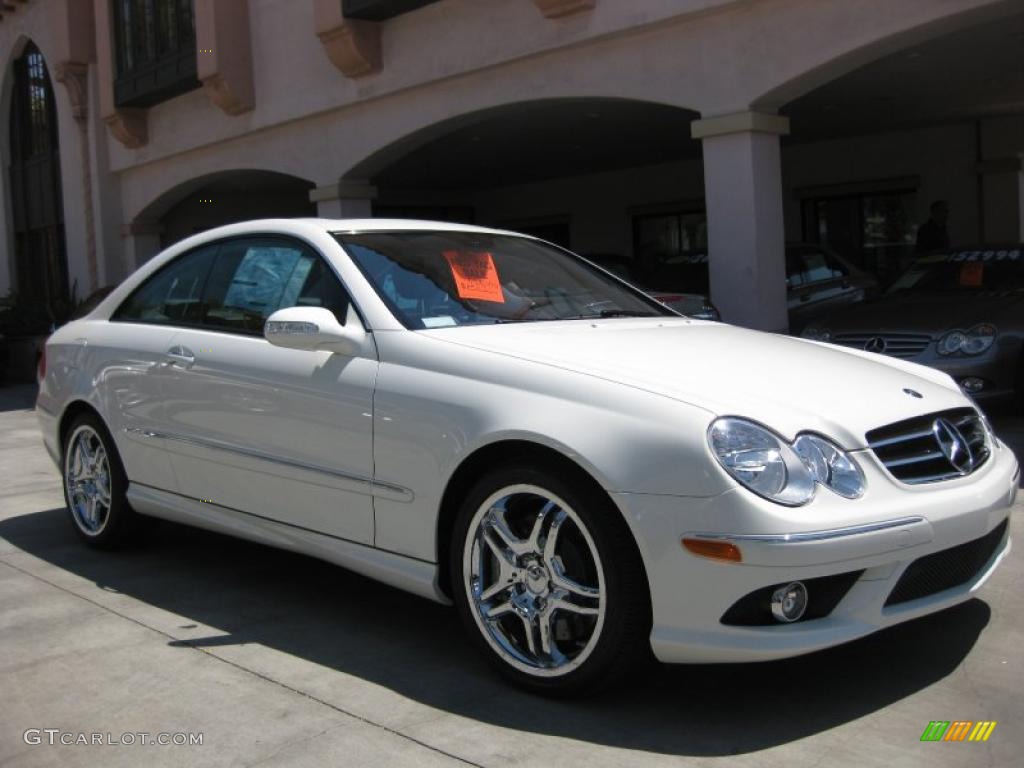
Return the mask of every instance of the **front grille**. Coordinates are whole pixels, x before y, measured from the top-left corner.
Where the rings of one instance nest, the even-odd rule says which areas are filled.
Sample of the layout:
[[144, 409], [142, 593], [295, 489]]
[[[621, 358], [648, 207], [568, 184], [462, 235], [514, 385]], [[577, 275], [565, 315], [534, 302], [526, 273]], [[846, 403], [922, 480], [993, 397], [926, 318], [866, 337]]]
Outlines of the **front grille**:
[[990, 451], [985, 428], [979, 415], [973, 408], [965, 407], [925, 415], [892, 424], [869, 431], [866, 435], [867, 444], [891, 474], [904, 483], [917, 484], [941, 481], [970, 474], [988, 459]]
[[924, 334], [900, 333], [841, 333], [835, 335], [832, 340], [837, 344], [888, 355], [900, 358], [912, 358], [922, 354], [931, 342], [931, 336]]
[[1002, 542], [1007, 528], [1007, 519], [984, 537], [916, 559], [904, 572], [886, 601], [886, 606], [902, 603], [932, 595], [964, 584], [972, 580], [989, 562]]

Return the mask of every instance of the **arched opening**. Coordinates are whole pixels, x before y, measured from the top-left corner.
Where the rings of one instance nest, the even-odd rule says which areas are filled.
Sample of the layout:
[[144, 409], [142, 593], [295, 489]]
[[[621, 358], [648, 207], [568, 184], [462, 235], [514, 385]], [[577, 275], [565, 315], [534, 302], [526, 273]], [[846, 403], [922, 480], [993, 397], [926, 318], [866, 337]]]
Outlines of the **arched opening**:
[[[889, 285], [914, 258], [944, 240], [952, 247], [1024, 240], [1021, 206], [1021, 155], [1024, 145], [1024, 13], [1011, 16], [969, 24], [886, 55], [823, 84], [784, 105], [780, 111], [791, 118], [792, 134], [783, 141], [782, 159], [787, 238], [824, 245]], [[949, 211], [944, 238], [917, 237], [932, 216], [931, 205], [945, 200]]]
[[[787, 238], [802, 241], [797, 251], [787, 250], [790, 301], [790, 326], [809, 337], [927, 365], [947, 373], [985, 409], [1002, 406], [1021, 396], [1020, 303], [1024, 284], [1024, 11], [1017, 3], [1015, 15], [964, 24], [860, 66], [792, 100], [781, 109], [791, 119], [792, 133], [782, 144], [782, 193]], [[804, 311], [803, 324], [793, 324], [793, 309]]]
[[622, 263], [624, 270], [644, 266], [706, 252], [706, 229], [703, 225], [703, 187], [700, 143], [690, 138], [690, 123], [697, 113], [672, 106], [628, 99], [572, 98], [514, 103], [458, 117], [422, 129], [372, 155], [344, 175], [349, 179], [367, 181], [379, 190], [373, 205], [374, 216], [453, 220], [502, 227], [533, 234], [588, 255], [599, 255]]
[[308, 198], [314, 183], [287, 174], [262, 170], [234, 170], [214, 173], [190, 180], [167, 191], [145, 208], [135, 220], [142, 230], [158, 237], [158, 248], [163, 248], [193, 234], [226, 224], [253, 219], [316, 216], [316, 207]]
[[57, 118], [53, 88], [44, 58], [34, 43], [29, 42], [14, 63], [9, 122], [10, 134], [10, 185], [13, 220], [14, 288], [21, 297], [54, 311], [55, 305], [66, 301], [70, 294], [64, 228]]

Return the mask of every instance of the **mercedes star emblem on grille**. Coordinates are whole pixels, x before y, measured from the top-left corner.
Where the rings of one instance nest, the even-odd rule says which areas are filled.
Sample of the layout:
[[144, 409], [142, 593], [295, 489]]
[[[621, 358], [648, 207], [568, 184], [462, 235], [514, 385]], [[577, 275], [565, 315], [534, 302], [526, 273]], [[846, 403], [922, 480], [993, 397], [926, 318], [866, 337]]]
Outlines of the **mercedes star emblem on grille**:
[[885, 338], [878, 336], [869, 339], [864, 346], [865, 351], [877, 353], [884, 353], [886, 349], [886, 343]]
[[962, 475], [966, 475], [973, 469], [974, 457], [968, 444], [958, 429], [951, 423], [943, 418], [937, 418], [932, 425], [932, 432], [942, 453], [954, 468]]

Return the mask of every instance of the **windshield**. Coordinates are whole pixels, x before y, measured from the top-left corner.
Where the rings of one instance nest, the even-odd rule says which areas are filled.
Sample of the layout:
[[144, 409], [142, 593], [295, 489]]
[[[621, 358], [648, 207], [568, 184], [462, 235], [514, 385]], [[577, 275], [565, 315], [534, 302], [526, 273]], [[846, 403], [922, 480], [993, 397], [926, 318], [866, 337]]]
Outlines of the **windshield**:
[[1024, 289], [1024, 261], [1021, 247], [998, 249], [968, 250], [932, 255], [918, 260], [890, 287], [889, 292], [921, 292], [1008, 291]]
[[573, 255], [542, 243], [523, 237], [470, 232], [405, 231], [334, 235], [398, 319], [410, 330], [469, 325], [613, 317], [676, 316], [658, 303], [620, 283]]

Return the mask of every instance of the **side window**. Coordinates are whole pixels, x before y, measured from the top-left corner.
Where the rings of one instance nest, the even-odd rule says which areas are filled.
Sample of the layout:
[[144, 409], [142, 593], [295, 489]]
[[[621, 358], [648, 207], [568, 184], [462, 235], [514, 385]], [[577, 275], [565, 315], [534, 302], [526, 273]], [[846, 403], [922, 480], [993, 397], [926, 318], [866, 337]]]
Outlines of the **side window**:
[[201, 321], [202, 310], [200, 303], [203, 286], [217, 251], [216, 246], [209, 246], [184, 254], [154, 274], [127, 298], [111, 319], [118, 320], [170, 325], [194, 325]]
[[849, 276], [849, 270], [844, 263], [840, 261], [836, 258], [829, 254], [825, 254], [826, 259], [829, 266], [832, 271], [833, 277], [840, 278]]
[[320, 256], [303, 246], [286, 240], [260, 238], [225, 242], [221, 247], [202, 296], [204, 315], [201, 321], [203, 326], [250, 334], [261, 334], [266, 318], [278, 309], [294, 306], [321, 306], [331, 310], [342, 324], [346, 320], [349, 300], [339, 281]]
[[787, 254], [787, 269], [789, 285], [793, 287], [826, 281], [846, 276], [847, 271], [842, 264], [821, 250], [815, 249], [806, 249], [797, 253]]

